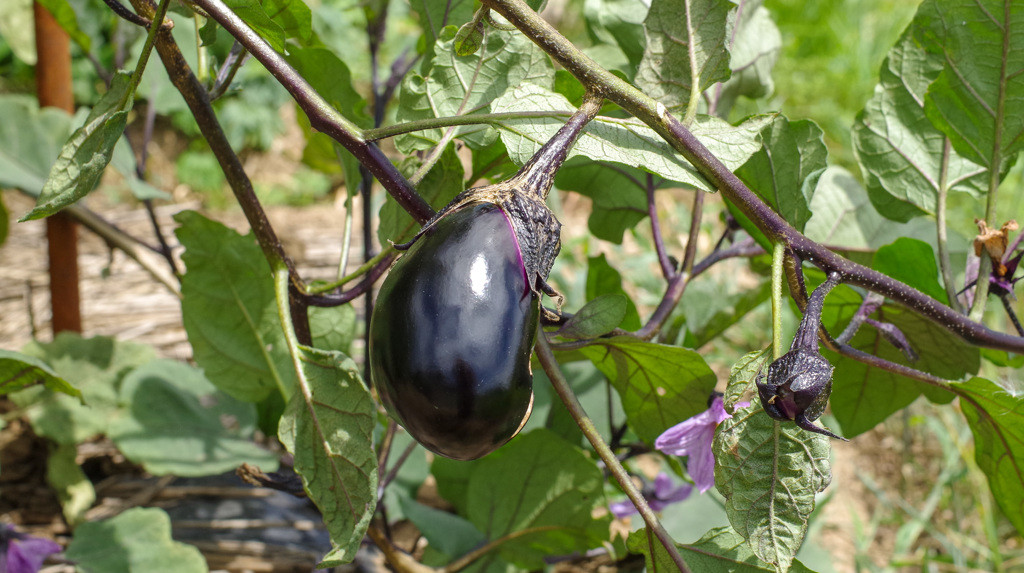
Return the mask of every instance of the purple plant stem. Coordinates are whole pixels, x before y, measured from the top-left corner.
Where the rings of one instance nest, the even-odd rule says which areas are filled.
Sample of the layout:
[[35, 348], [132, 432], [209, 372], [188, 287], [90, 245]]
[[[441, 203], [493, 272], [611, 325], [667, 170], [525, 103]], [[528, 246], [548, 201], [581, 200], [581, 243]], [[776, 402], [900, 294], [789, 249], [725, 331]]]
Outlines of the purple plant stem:
[[671, 280], [676, 273], [676, 270], [672, 264], [667, 252], [661, 230], [655, 198], [655, 188], [653, 174], [647, 174], [645, 188], [648, 205], [648, 215], [650, 219], [651, 229], [656, 251], [663, 275], [666, 280]]

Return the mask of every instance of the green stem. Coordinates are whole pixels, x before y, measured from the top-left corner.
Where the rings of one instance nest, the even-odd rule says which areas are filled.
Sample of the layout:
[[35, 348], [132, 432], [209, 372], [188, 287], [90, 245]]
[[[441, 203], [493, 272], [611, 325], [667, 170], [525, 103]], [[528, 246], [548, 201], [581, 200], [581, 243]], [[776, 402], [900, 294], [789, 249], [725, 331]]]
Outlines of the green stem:
[[937, 241], [940, 269], [950, 306], [958, 312], [963, 313], [963, 308], [957, 299], [948, 244], [946, 210], [948, 191], [948, 166], [951, 150], [951, 141], [946, 137], [943, 151], [939, 181], [936, 212], [937, 234]]
[[784, 345], [782, 339], [782, 319], [784, 274], [785, 244], [781, 241], [775, 243], [774, 247], [772, 265], [772, 341], [773, 359], [779, 359], [784, 353]]
[[151, 21], [145, 42], [134, 72], [132, 75], [129, 88], [122, 97], [118, 107], [120, 109], [124, 109], [129, 99], [137, 88], [144, 72], [156, 41], [157, 34], [163, 27], [163, 21], [167, 13], [170, 4], [170, 0], [161, 0], [154, 16]]
[[309, 294], [319, 294], [333, 290], [342, 286], [364, 275], [379, 263], [394, 253], [396, 249], [393, 245], [389, 245], [378, 254], [366, 262], [353, 272], [335, 281], [323, 285], [311, 286], [306, 289]]
[[631, 501], [639, 511], [649, 530], [655, 534], [681, 572], [688, 572], [689, 570], [679, 552], [674, 541], [664, 528], [642, 494], [636, 487], [629, 475], [605, 441], [571, 389], [554, 356], [543, 329], [539, 327], [536, 348], [537, 356], [555, 390], [576, 422], [612, 475]]
[[513, 112], [477, 114], [431, 118], [411, 121], [389, 126], [364, 130], [363, 135], [367, 141], [375, 141], [413, 132], [447, 127], [467, 125], [486, 124], [494, 125], [503, 121], [540, 118], [562, 118], [571, 116], [573, 111], [560, 111]]
[[691, 15], [692, 3], [690, 0], [686, 0], [684, 8], [686, 13], [687, 34], [689, 39], [687, 43], [688, 53], [690, 61], [691, 91], [686, 111], [683, 120], [683, 124], [688, 127], [692, 124], [696, 116], [701, 97], [700, 84], [700, 74], [697, 59], [695, 41]]
[[[311, 403], [311, 394], [305, 381], [298, 349], [298, 342], [292, 318], [289, 289], [290, 281], [290, 276], [288, 268], [282, 264], [276, 264], [273, 269], [275, 301], [285, 340], [295, 371], [297, 380], [307, 399], [307, 403]], [[290, 396], [280, 376], [274, 377], [285, 404], [289, 401]]]

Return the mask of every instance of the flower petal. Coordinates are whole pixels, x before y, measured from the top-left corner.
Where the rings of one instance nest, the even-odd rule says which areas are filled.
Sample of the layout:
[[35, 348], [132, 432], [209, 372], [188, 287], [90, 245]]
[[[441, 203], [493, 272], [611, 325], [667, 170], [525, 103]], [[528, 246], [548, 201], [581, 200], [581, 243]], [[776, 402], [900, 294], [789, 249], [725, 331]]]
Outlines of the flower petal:
[[34, 537], [26, 536], [22, 539], [12, 539], [9, 544], [7, 554], [7, 573], [37, 573], [41, 567], [43, 562], [48, 555], [62, 551], [62, 546], [50, 540]]
[[609, 504], [609, 509], [616, 518], [621, 519], [639, 512], [630, 500], [614, 502]]

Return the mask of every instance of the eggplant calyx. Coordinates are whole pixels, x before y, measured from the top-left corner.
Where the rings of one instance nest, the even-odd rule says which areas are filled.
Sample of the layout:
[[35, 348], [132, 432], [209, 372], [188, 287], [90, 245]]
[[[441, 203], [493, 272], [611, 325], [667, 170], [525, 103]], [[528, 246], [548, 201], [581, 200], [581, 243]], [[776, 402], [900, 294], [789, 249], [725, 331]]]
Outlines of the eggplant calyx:
[[553, 185], [555, 174], [567, 158], [569, 151], [587, 124], [597, 115], [603, 101], [600, 96], [586, 97], [581, 106], [550, 140], [546, 142], [514, 176], [502, 182], [466, 190], [459, 194], [424, 225], [413, 239], [403, 244], [394, 244], [397, 250], [407, 250], [427, 231], [447, 216], [469, 205], [480, 203], [493, 203], [503, 210], [511, 223], [519, 246], [530, 289], [539, 296], [543, 293], [556, 300], [556, 309], [561, 307], [563, 296], [546, 281], [560, 248], [560, 234], [561, 224], [547, 206], [545, 201]]

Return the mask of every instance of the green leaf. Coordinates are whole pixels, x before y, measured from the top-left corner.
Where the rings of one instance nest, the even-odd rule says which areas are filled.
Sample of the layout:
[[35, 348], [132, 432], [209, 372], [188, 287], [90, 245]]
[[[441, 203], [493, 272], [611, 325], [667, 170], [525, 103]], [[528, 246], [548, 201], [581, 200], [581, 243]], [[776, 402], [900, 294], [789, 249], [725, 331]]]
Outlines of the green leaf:
[[580, 339], [595, 338], [611, 331], [621, 324], [627, 313], [629, 300], [624, 294], [615, 294], [601, 295], [589, 301], [557, 331], [557, 335], [571, 339]]
[[[453, 145], [448, 145], [437, 162], [424, 177], [417, 187], [417, 191], [435, 210], [439, 210], [465, 189], [464, 178], [464, 169]], [[379, 215], [378, 238], [383, 245], [389, 242], [402, 243], [412, 238], [420, 227], [412, 218], [389, 194], [381, 206]], [[412, 156], [403, 163], [402, 169], [408, 176], [421, 166], [421, 162]]]
[[68, 523], [73, 526], [78, 524], [84, 519], [85, 513], [93, 504], [96, 499], [96, 493], [92, 483], [84, 473], [76, 460], [77, 448], [75, 444], [61, 444], [52, 451], [47, 459], [47, 483], [54, 489], [61, 504], [63, 516]]
[[[933, 401], [946, 402], [952, 398], [951, 393], [883, 369], [879, 369], [823, 349], [823, 354], [835, 367], [832, 396], [830, 400], [831, 410], [842, 429], [842, 435], [851, 438], [869, 430], [895, 412], [909, 405], [923, 392]], [[952, 333], [915, 313], [893, 304], [884, 304], [872, 317], [883, 322], [891, 323], [903, 333], [912, 349], [918, 354], [918, 360], [912, 363], [876, 329], [869, 325], [863, 325], [849, 344], [855, 348], [893, 362], [928, 372], [945, 379], [956, 379], [975, 374], [980, 366], [980, 352]], [[862, 296], [851, 288], [840, 285], [828, 296], [822, 322], [832, 332], [839, 333], [863, 302]]]
[[981, 351], [982, 356], [989, 361], [997, 366], [1015, 368], [1021, 368], [1024, 364], [1024, 355], [982, 348]]
[[69, 4], [67, 0], [38, 0], [39, 4], [46, 8], [53, 16], [62, 29], [67, 32], [70, 38], [87, 53], [91, 51], [91, 38], [79, 27], [76, 13], [73, 7]]
[[473, 470], [483, 460], [465, 461], [453, 460], [436, 455], [431, 465], [431, 473], [437, 482], [438, 493], [453, 506], [460, 515], [468, 515], [468, 502], [467, 495], [469, 478]]
[[454, 48], [457, 56], [471, 56], [479, 50], [484, 40], [485, 25], [483, 21], [470, 21], [460, 27], [454, 39]]
[[[675, 544], [690, 571], [739, 573], [776, 572], [776, 568], [762, 561], [752, 552], [743, 538], [731, 528], [719, 527], [711, 530], [694, 544]], [[630, 533], [627, 542], [627, 546], [630, 552], [644, 554], [647, 571], [663, 573], [679, 570], [657, 538], [650, 534], [646, 527]], [[789, 573], [810, 573], [810, 570], [798, 561], [793, 560]]]
[[491, 542], [512, 533], [531, 531], [502, 544], [498, 551], [503, 559], [529, 569], [544, 568], [544, 558], [552, 554], [566, 554], [598, 546], [607, 536], [610, 515], [595, 520], [590, 514], [596, 507], [605, 505], [603, 490], [604, 479], [599, 467], [579, 448], [571, 445], [547, 430], [539, 428], [514, 439], [508, 444], [474, 465], [467, 487], [468, 518]]
[[1024, 146], [1024, 65], [1024, 37], [1017, 32], [1024, 23], [1024, 4], [1007, 0], [968, 0], [940, 1], [932, 0], [922, 4], [913, 22], [915, 37], [930, 53], [939, 54], [944, 68], [929, 86], [925, 99], [925, 112], [929, 120], [951, 140], [953, 148], [962, 156], [989, 169], [1004, 169], [1003, 161], [1012, 159]]
[[729, 79], [722, 83], [720, 91], [716, 87], [715, 115], [726, 118], [738, 97], [743, 96], [753, 99], [769, 96], [774, 90], [774, 82], [771, 74], [778, 56], [782, 49], [782, 37], [768, 10], [756, 2], [741, 2], [739, 20], [729, 48], [731, 53], [730, 66], [732, 73]]
[[35, 45], [33, 0], [8, 0], [0, 10], [0, 37], [4, 40], [16, 57], [29, 66], [34, 66], [37, 62], [36, 46]]
[[621, 274], [609, 264], [603, 253], [598, 256], [588, 258], [588, 265], [586, 285], [586, 298], [591, 301], [602, 295], [619, 295], [626, 299], [626, 309], [625, 314], [620, 324], [624, 330], [638, 330], [641, 326], [639, 315], [635, 305], [622, 288], [622, 281]]
[[[271, 45], [273, 49], [280, 53], [285, 53], [285, 43], [286, 37], [284, 29], [270, 17], [265, 9], [258, 0], [225, 0], [225, 4], [251, 28]], [[283, 3], [275, 5], [280, 9]]]
[[[871, 252], [902, 237], [911, 237], [933, 243], [936, 239], [934, 222], [920, 218], [904, 223], [897, 223], [883, 217], [875, 210], [866, 191], [852, 175], [840, 167], [829, 167], [820, 178], [810, 205], [813, 215], [803, 230], [807, 237], [840, 252], [849, 258], [866, 265], [871, 265]], [[949, 247], [954, 258], [958, 255], [965, 257], [969, 246], [963, 236], [950, 232]]]
[[[708, 191], [716, 191], [697, 171], [657, 134], [637, 120], [600, 116], [589, 124], [570, 152], [569, 157], [583, 155], [595, 161], [607, 161], [645, 170], [668, 179]], [[750, 117], [736, 127], [722, 120], [708, 116], [698, 116], [690, 128], [692, 133], [732, 171], [738, 168], [762, 147], [758, 139], [761, 130], [774, 118], [766, 115]], [[564, 119], [554, 117], [550, 119], [531, 118], [519, 120], [507, 119], [496, 123], [512, 160], [521, 166], [564, 124]], [[514, 88], [494, 102], [492, 112], [527, 112], [547, 111], [564, 113], [566, 117], [575, 110], [563, 96], [531, 84], [524, 84]]]
[[84, 523], [77, 528], [65, 555], [83, 571], [90, 573], [142, 573], [159, 571], [163, 573], [201, 573], [209, 571], [205, 560], [197, 547], [174, 541], [171, 535], [171, 522], [166, 512], [158, 508], [132, 508], [113, 518], [104, 521]]
[[451, 559], [457, 558], [486, 542], [486, 536], [475, 526], [467, 520], [454, 514], [423, 505], [406, 496], [399, 496], [399, 502], [402, 510], [405, 515], [417, 528], [431, 546]]
[[602, 43], [617, 45], [628, 60], [633, 70], [628, 77], [633, 76], [643, 57], [646, 41], [643, 23], [650, 5], [640, 0], [590, 0], [584, 2], [583, 11], [590, 33]]
[[373, 448], [373, 431], [376, 420], [375, 407], [353, 361], [341, 353], [300, 347], [302, 385], [291, 398], [280, 422], [278, 437], [295, 459], [294, 469], [302, 476], [304, 489], [323, 514], [334, 547], [317, 567], [331, 567], [352, 561], [375, 511], [378, 470]]
[[37, 219], [51, 215], [84, 197], [94, 189], [111, 159], [114, 147], [121, 136], [127, 123], [127, 115], [132, 105], [132, 94], [128, 93], [132, 74], [118, 73], [114, 78], [110, 88], [89, 114], [84, 125], [72, 133], [52, 167], [40, 193], [36, 207], [23, 217], [21, 221]]
[[422, 41], [429, 47], [426, 56], [432, 55], [435, 43], [441, 35], [443, 29], [448, 26], [459, 26], [471, 19], [474, 11], [474, 2], [470, 0], [415, 0], [409, 3], [412, 12], [419, 16], [419, 21], [424, 33]]
[[120, 342], [108, 337], [83, 338], [77, 334], [62, 331], [51, 343], [32, 342], [22, 350], [25, 354], [42, 360], [51, 366], [56, 375], [73, 382], [81, 392], [80, 399], [39, 386], [27, 388], [10, 396], [21, 407], [33, 405], [26, 413], [35, 432], [60, 444], [74, 445], [106, 432], [110, 421], [118, 409], [117, 393], [122, 377], [131, 370], [156, 358], [155, 352], [151, 347], [125, 342]]
[[646, 47], [635, 82], [643, 92], [670, 108], [687, 105], [691, 98], [696, 98], [714, 83], [728, 79], [730, 75], [730, 54], [726, 47], [735, 23], [735, 4], [726, 0], [691, 0], [684, 2], [669, 0], [652, 0], [645, 22]]
[[[816, 494], [824, 490], [831, 481], [829, 457], [830, 447], [828, 438], [773, 419], [764, 412], [759, 401], [754, 400], [752, 405], [735, 410], [732, 417], [723, 421], [716, 430], [713, 448], [715, 455], [715, 482], [719, 491], [726, 497], [726, 512], [731, 524], [758, 558], [784, 571], [789, 569], [806, 533], [809, 517], [814, 508]], [[767, 364], [762, 360], [763, 352], [750, 353], [733, 367], [727, 392], [730, 398], [753, 389], [756, 375]]]
[[737, 290], [732, 277], [727, 275], [723, 281], [709, 280], [695, 281], [688, 286], [672, 321], [672, 327], [665, 332], [665, 340], [672, 341], [679, 340], [678, 333], [685, 327], [684, 335], [681, 340], [683, 346], [696, 349], [717, 337], [731, 326], [741, 321], [751, 311], [769, 299], [771, 291], [771, 281], [762, 281], [755, 287], [745, 286]]
[[202, 43], [202, 47], [206, 47], [214, 45], [216, 43], [217, 37], [218, 25], [216, 21], [211, 18], [206, 21], [200, 29], [198, 34]]
[[819, 179], [827, 166], [827, 153], [821, 129], [810, 120], [792, 121], [779, 115], [760, 132], [763, 148], [752, 156], [736, 173], [743, 181], [788, 222], [801, 232], [812, 215], [809, 204]]
[[336, 350], [348, 354], [353, 341], [360, 336], [360, 324], [357, 319], [355, 310], [352, 305], [343, 305], [339, 307], [312, 307], [308, 309], [310, 328], [314, 347], [330, 351]]
[[[344, 61], [328, 49], [320, 47], [299, 48], [292, 46], [286, 59], [314, 88], [322, 97], [345, 117], [362, 127], [372, 126], [372, 118], [367, 115], [365, 98], [354, 89], [351, 71]], [[302, 3], [298, 0], [293, 0], [293, 4], [297, 2]]]
[[716, 381], [715, 376], [702, 357], [695, 351], [678, 347], [644, 342], [631, 337], [624, 336], [600, 340], [580, 350], [607, 377], [619, 394], [631, 428], [641, 439], [650, 444], [668, 428], [705, 410]]
[[309, 44], [313, 38], [312, 27], [312, 15], [310, 9], [303, 0], [264, 0], [263, 8], [269, 17], [282, 28], [284, 35], [286, 39], [296, 38], [303, 46]]
[[81, 398], [81, 392], [68, 382], [55, 373], [46, 363], [35, 357], [11, 351], [0, 349], [0, 395], [16, 391], [37, 384], [43, 384], [50, 390], [63, 393], [69, 396]]
[[175, 232], [186, 252], [181, 256], [188, 270], [182, 278], [182, 314], [184, 326], [194, 353], [194, 359], [214, 385], [240, 401], [259, 402], [275, 391], [287, 396], [292, 392], [295, 376], [277, 312], [269, 267], [251, 234], [244, 236], [195, 212], [185, 211], [174, 216], [180, 225]]
[[[490, 112], [493, 101], [512, 88], [528, 82], [549, 89], [553, 86], [554, 72], [550, 58], [522, 34], [515, 32], [505, 32], [486, 26], [481, 49], [471, 56], [458, 56], [454, 45], [456, 29], [450, 26], [442, 32], [435, 48], [435, 55], [429, 67], [422, 74], [410, 73], [403, 82], [397, 115], [398, 122], [412, 120]], [[403, 154], [432, 147], [442, 139], [443, 129], [434, 129], [399, 136], [395, 140], [396, 145]], [[487, 126], [471, 125], [457, 129], [457, 135], [474, 149], [488, 145], [496, 136]]]
[[157, 360], [137, 368], [123, 379], [119, 394], [122, 409], [111, 421], [107, 434], [127, 458], [142, 465], [149, 473], [156, 475], [201, 476], [223, 473], [246, 463], [261, 467], [265, 471], [276, 471], [277, 455], [254, 444], [251, 437], [256, 425], [256, 410], [254, 405], [237, 401], [211, 384], [198, 369], [183, 363], [169, 360]]
[[909, 238], [900, 238], [891, 244], [881, 248], [875, 254], [872, 268], [912, 287], [943, 303], [948, 305], [948, 298], [945, 290], [939, 280], [939, 272], [934, 252], [930, 245], [920, 240]]
[[947, 139], [926, 117], [924, 103], [929, 84], [940, 74], [944, 58], [938, 53], [930, 54], [914, 39], [911, 26], [894, 46], [881, 66], [879, 82], [872, 97], [857, 118], [852, 133], [854, 148], [872, 202], [881, 214], [893, 220], [905, 221], [922, 214], [935, 214], [938, 195], [944, 183], [947, 190], [964, 191], [980, 198], [987, 186], [986, 170], [981, 166], [946, 148]]
[[583, 157], [576, 157], [565, 163], [556, 174], [555, 184], [558, 189], [574, 191], [591, 198], [592, 208], [588, 223], [591, 233], [597, 238], [621, 244], [624, 232], [634, 227], [647, 216], [646, 186], [642, 182], [647, 175], [641, 170], [616, 164], [591, 161]]
[[974, 436], [975, 460], [987, 477], [992, 494], [1003, 512], [1020, 532], [1024, 532], [1024, 401], [1018, 393], [1009, 391], [988, 380], [980, 378], [973, 378], [965, 382], [953, 383], [952, 388], [960, 397], [960, 405]]

